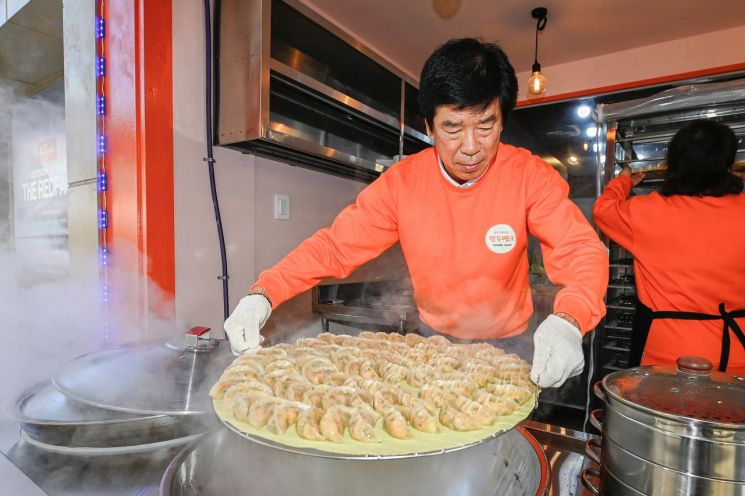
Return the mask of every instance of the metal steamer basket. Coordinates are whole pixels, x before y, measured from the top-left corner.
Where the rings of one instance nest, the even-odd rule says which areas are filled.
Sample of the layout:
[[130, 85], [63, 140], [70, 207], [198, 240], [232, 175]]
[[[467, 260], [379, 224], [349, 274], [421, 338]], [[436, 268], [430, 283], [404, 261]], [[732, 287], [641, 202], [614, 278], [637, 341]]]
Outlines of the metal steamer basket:
[[18, 398], [11, 416], [21, 423], [21, 435], [24, 440], [40, 448], [50, 451], [87, 454], [126, 451], [135, 447], [140, 450], [147, 446], [157, 447], [169, 444], [172, 440], [184, 439], [200, 430], [204, 431], [207, 427], [203, 418], [165, 415], [147, 415], [119, 412], [91, 406], [71, 399], [62, 394], [49, 381], [31, 387]]
[[[595, 494], [620, 495], [698, 495], [745, 496], [745, 379], [714, 371], [710, 362], [699, 357], [680, 357], [676, 366], [647, 366], [611, 373], [594, 385], [595, 394], [604, 402], [604, 409], [591, 412], [591, 421], [602, 433], [602, 442], [587, 442], [586, 454], [600, 465], [600, 471], [586, 470], [581, 476], [586, 488]], [[593, 482], [599, 476], [599, 487]]]
[[186, 444], [216, 425], [207, 391], [233, 357], [225, 343], [209, 339], [206, 328], [195, 328], [186, 333], [185, 343], [146, 343], [104, 350], [81, 356], [58, 371], [50, 382], [35, 385], [17, 398], [11, 415], [20, 422], [22, 439], [35, 447], [51, 452], [74, 455], [110, 455], [142, 452]]
[[309, 496], [336, 494], [348, 496], [427, 494], [431, 495], [480, 494], [531, 496], [548, 494], [550, 482], [550, 467], [540, 444], [520, 426], [474, 446], [427, 455], [380, 457], [347, 457], [285, 449], [278, 445], [261, 443], [256, 439], [246, 440], [244, 436], [225, 428], [220, 428], [184, 449], [169, 466], [161, 482], [160, 494], [178, 496], [240, 494], [304, 495]]

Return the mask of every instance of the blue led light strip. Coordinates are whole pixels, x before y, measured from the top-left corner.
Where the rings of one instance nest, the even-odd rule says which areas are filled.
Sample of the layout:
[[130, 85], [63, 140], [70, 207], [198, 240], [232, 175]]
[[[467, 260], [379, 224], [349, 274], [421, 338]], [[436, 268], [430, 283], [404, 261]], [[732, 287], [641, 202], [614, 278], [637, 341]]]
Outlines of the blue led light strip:
[[106, 77], [105, 22], [104, 0], [97, 0], [96, 4], [95, 27], [95, 39], [96, 47], [95, 64], [96, 86], [96, 108], [97, 130], [96, 142], [97, 164], [98, 223], [99, 241], [99, 268], [101, 292], [101, 298], [103, 306], [103, 326], [104, 338], [109, 338], [110, 331], [109, 314], [110, 283], [109, 278], [109, 268], [110, 256], [108, 231], [109, 225], [109, 216], [107, 200], [108, 180], [106, 154], [107, 139], [106, 134], [106, 112], [105, 75]]

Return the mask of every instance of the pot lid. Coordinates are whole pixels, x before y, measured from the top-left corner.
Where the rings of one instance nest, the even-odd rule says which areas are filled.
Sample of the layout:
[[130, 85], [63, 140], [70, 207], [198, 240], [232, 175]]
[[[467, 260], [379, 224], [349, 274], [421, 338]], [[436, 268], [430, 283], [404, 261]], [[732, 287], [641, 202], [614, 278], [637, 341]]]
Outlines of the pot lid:
[[161, 415], [184, 415], [210, 413], [213, 405], [207, 392], [234, 358], [226, 341], [210, 339], [199, 339], [200, 344], [190, 345], [187, 337], [187, 344], [156, 343], [119, 347], [83, 355], [59, 370], [53, 377], [53, 383], [62, 393], [76, 400], [99, 407], [130, 413]]
[[45, 425], [87, 425], [101, 423], [112, 423], [125, 422], [152, 417], [98, 408], [90, 405], [78, 402], [64, 395], [52, 385], [48, 380], [31, 387], [19, 396], [16, 402], [14, 410], [9, 414], [15, 419], [26, 424]]
[[684, 356], [677, 359], [676, 365], [654, 366], [645, 366], [611, 373], [603, 379], [603, 388], [609, 393], [636, 406], [640, 406], [658, 413], [717, 423], [745, 425], [745, 379], [712, 370], [712, 363], [701, 357]]

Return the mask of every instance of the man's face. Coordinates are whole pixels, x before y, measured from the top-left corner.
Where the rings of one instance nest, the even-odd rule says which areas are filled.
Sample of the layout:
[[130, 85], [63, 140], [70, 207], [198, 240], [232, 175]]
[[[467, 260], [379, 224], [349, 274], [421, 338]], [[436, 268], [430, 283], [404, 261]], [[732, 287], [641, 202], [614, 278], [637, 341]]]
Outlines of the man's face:
[[471, 109], [458, 110], [450, 105], [442, 105], [437, 108], [433, 119], [433, 130], [427, 124], [427, 132], [430, 138], [434, 140], [436, 149], [448, 174], [455, 180], [460, 183], [479, 178], [488, 168], [495, 158], [498, 150], [501, 132], [503, 128], [501, 112], [499, 101], [495, 100], [482, 111], [478, 112]]

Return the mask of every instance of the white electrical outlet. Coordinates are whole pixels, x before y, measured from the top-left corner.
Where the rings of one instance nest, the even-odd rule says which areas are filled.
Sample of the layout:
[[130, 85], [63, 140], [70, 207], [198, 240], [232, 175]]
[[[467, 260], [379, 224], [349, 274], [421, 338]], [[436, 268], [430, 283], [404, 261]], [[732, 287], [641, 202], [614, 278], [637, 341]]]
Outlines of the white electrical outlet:
[[290, 218], [290, 200], [289, 195], [283, 194], [274, 194], [274, 219], [289, 220]]

